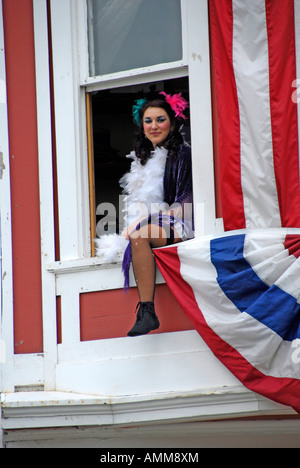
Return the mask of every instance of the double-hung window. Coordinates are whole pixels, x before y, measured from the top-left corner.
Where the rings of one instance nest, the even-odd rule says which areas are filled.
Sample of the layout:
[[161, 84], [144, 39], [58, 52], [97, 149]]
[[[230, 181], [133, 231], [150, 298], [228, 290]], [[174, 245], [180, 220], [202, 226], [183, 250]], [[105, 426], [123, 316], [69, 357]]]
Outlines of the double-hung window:
[[58, 174], [61, 254], [64, 259], [94, 257], [93, 240], [97, 234], [97, 225], [107, 213], [99, 208], [107, 203], [115, 207], [115, 222], [109, 223], [107, 229], [120, 230], [120, 194], [119, 179], [129, 168], [127, 155], [133, 149], [135, 128], [132, 120], [131, 111], [134, 100], [152, 91], [164, 91], [170, 94], [181, 92], [190, 103], [189, 116], [184, 129], [185, 137], [192, 147], [193, 180], [195, 213], [195, 235], [215, 232], [216, 222], [213, 165], [208, 20], [207, 0], [76, 0], [72, 2], [65, 0], [51, 0], [52, 14], [54, 73], [56, 117], [61, 125], [57, 124]]

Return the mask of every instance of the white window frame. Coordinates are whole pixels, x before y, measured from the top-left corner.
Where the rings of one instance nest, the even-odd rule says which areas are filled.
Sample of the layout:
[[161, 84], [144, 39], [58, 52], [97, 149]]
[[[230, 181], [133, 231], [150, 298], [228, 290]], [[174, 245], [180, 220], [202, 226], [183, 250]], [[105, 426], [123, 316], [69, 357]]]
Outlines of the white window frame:
[[[215, 233], [220, 230], [216, 219], [212, 133], [208, 5], [207, 0], [181, 0], [186, 24], [184, 28], [184, 64], [179, 68], [177, 63], [132, 70], [102, 77], [88, 78], [88, 54], [87, 8], [85, 0], [50, 0], [51, 12], [53, 65], [58, 195], [60, 253], [60, 262], [49, 262], [48, 271], [56, 275], [56, 294], [61, 297], [61, 310], [62, 342], [67, 345], [80, 342], [80, 313], [79, 298], [81, 293], [105, 290], [122, 289], [124, 280], [120, 264], [101, 264], [100, 259], [91, 255], [87, 135], [86, 108], [86, 92], [164, 80], [189, 75], [189, 88], [193, 176], [193, 190], [195, 213], [195, 235], [200, 236]], [[165, 282], [158, 270], [156, 282]], [[132, 270], [130, 285], [135, 286]]]
[[93, 78], [88, 76], [88, 54], [87, 9], [85, 0], [51, 0], [52, 31], [53, 43], [55, 109], [58, 177], [61, 261], [89, 259], [90, 254], [87, 149], [85, 103], [85, 92], [96, 91], [189, 75], [192, 147], [196, 236], [214, 233], [216, 229], [212, 136], [208, 20], [207, 0], [181, 0], [183, 19], [183, 59], [181, 63], [176, 62], [131, 70]]

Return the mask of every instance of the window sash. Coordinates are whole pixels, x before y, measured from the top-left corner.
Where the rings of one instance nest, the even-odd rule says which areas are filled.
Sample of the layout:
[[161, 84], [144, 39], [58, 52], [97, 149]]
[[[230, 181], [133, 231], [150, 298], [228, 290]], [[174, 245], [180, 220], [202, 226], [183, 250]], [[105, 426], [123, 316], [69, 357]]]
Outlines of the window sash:
[[[188, 0], [181, 0], [182, 43], [182, 60], [136, 68], [113, 73], [94, 76], [90, 76], [89, 67], [89, 44], [88, 15], [86, 0], [82, 3], [80, 0], [76, 0], [77, 6], [78, 31], [81, 45], [84, 41], [85, 49], [81, 46], [80, 57], [79, 55], [81, 74], [81, 79], [80, 81], [82, 86], [88, 86], [89, 90], [94, 91], [109, 88], [111, 84], [116, 83], [123, 79], [128, 81], [133, 80], [132, 84], [142, 83], [144, 80], [149, 82], [149, 76], [156, 75], [160, 72], [165, 72], [172, 75], [183, 76], [178, 74], [182, 68], [187, 67], [188, 63], [188, 51], [187, 28], [187, 4]], [[81, 19], [84, 18], [85, 22]]]
[[[149, 48], [145, 55], [139, 47], [141, 42], [142, 41], [133, 41], [134, 30], [127, 31], [126, 29], [128, 25], [125, 18], [129, 13], [125, 8], [124, 13], [121, 12], [120, 21], [125, 20], [123, 27], [120, 25], [120, 31], [114, 31], [117, 33], [112, 36], [114, 41], [116, 41], [117, 51], [118, 53], [118, 47], [119, 35], [124, 33], [125, 37], [124, 36], [125, 41], [128, 39], [132, 41], [133, 53], [131, 58], [126, 54], [124, 58], [125, 62], [117, 64], [111, 64], [111, 67], [108, 62], [105, 67], [108, 71], [109, 68], [118, 68], [117, 72], [124, 70], [140, 68], [139, 63], [144, 62], [146, 68], [152, 64], [157, 63], [170, 63], [174, 62], [169, 54], [172, 54], [171, 50], [177, 50], [178, 56], [178, 61], [183, 61], [183, 54], [184, 50], [183, 46], [184, 34], [182, 34], [182, 30], [176, 32], [176, 37], [172, 37], [172, 47], [169, 42], [170, 38], [166, 37], [166, 45], [169, 49], [166, 55], [169, 55], [169, 60], [166, 56], [166, 61], [163, 61], [163, 54], [159, 59], [159, 56], [162, 51], [162, 46], [157, 48], [152, 46], [155, 40], [155, 36], [152, 38], [151, 43], [147, 41], [144, 45]], [[88, 43], [89, 57], [89, 76], [93, 77], [97, 75], [108, 75], [108, 72], [98, 73], [96, 72], [95, 68], [100, 66], [99, 60], [103, 53], [102, 62], [103, 62], [106, 51], [106, 46], [101, 51], [101, 45], [99, 51], [99, 42], [96, 38], [99, 31], [97, 28], [100, 28], [103, 17], [93, 18], [94, 8], [93, 0], [86, 0], [87, 2]], [[138, 1], [134, 0], [131, 4], [127, 5], [137, 8], [137, 13], [140, 12], [143, 16], [145, 13], [144, 7], [151, 7], [150, 14], [152, 14], [153, 9], [149, 3], [140, 4], [143, 0]], [[181, 25], [186, 23], [183, 18], [182, 12], [184, 0], [179, 0], [180, 16], [175, 19], [179, 21]], [[112, 60], [116, 59], [118, 61], [117, 57], [112, 52], [112, 57], [109, 53], [107, 57]], [[145, 34], [147, 34], [147, 29], [149, 22], [149, 17], [146, 25], [145, 23]], [[104, 37], [102, 38], [104, 42], [109, 39], [103, 31]], [[144, 26], [135, 22], [134, 25], [139, 28]], [[96, 26], [95, 22], [97, 21], [101, 21]], [[180, 40], [180, 52], [178, 48], [179, 42]], [[104, 15], [107, 14], [106, 7], [104, 13]], [[164, 12], [160, 12], [160, 16], [164, 14]], [[110, 42], [106, 44], [110, 48]], [[119, 8], [118, 0], [116, 1], [117, 4]], [[165, 22], [164, 18], [160, 19]], [[126, 5], [121, 5], [119, 6], [123, 7]], [[111, 34], [109, 30], [107, 34]], [[167, 35], [168, 37], [168, 31], [166, 31]], [[119, 46], [122, 47], [121, 42]], [[104, 23], [104, 29], [106, 26]], [[115, 27], [112, 24], [111, 27]], [[129, 33], [129, 36], [125, 33]], [[172, 28], [171, 23], [170, 26]]]

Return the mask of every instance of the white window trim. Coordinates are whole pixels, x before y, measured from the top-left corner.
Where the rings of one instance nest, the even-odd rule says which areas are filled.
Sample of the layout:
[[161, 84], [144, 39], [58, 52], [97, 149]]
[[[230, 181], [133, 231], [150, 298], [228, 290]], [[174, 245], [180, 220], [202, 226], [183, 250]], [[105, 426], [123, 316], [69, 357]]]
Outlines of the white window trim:
[[[58, 179], [59, 201], [61, 261], [65, 261], [89, 257], [88, 171], [87, 163], [86, 123], [84, 92], [152, 81], [179, 76], [186, 76], [188, 71], [190, 86], [190, 105], [192, 130], [193, 166], [196, 235], [210, 234], [216, 231], [211, 109], [208, 22], [207, 0], [183, 0], [186, 10], [187, 23], [185, 53], [188, 57], [188, 67], [179, 68], [168, 68], [163, 72], [153, 68], [132, 70], [128, 73], [117, 74], [91, 80], [87, 78], [88, 63], [87, 54], [83, 52], [87, 45], [86, 8], [85, 1], [51, 0], [54, 71]], [[201, 215], [199, 220], [197, 208], [200, 208]], [[205, 222], [202, 224], [203, 212]]]
[[131, 74], [131, 75], [126, 72], [122, 72], [104, 76], [94, 79], [87, 78], [85, 83], [80, 84], [87, 92], [104, 90], [127, 86], [159, 81], [163, 79], [173, 79], [183, 77], [188, 75], [188, 69], [187, 65], [181, 65], [176, 62], [176, 66], [170, 66], [166, 65], [163, 69], [159, 66], [154, 66], [147, 68], [134, 69]]
[[[87, 54], [87, 31], [86, 18], [87, 12], [85, 0], [50, 0], [51, 10], [54, 71], [54, 87], [59, 205], [60, 249], [61, 258], [59, 262], [48, 262], [48, 272], [56, 275], [56, 294], [61, 295], [63, 343], [79, 342], [80, 338], [79, 296], [81, 292], [110, 289], [118, 289], [123, 287], [123, 280], [120, 263], [103, 265], [98, 258], [90, 257], [90, 229], [85, 98], [85, 93], [90, 91], [130, 85], [189, 75], [193, 174], [195, 214], [195, 235], [199, 236], [216, 233], [217, 221], [215, 215], [214, 166], [213, 157], [211, 106], [209, 38], [208, 25], [208, 7], [207, 0], [182, 0], [186, 8], [185, 49], [188, 65], [181, 68], [169, 68], [165, 71], [152, 69], [132, 70], [128, 73], [123, 72], [122, 76], [106, 77], [106, 81], [97, 79], [87, 84], [88, 61]], [[131, 271], [131, 286], [136, 285]], [[162, 281], [158, 272], [157, 282]]]
[[80, 39], [77, 35], [76, 24], [74, 16], [75, 8], [79, 1], [74, 2], [69, 0], [50, 0], [52, 36], [54, 95], [57, 170], [58, 196], [60, 254], [63, 261], [88, 257], [90, 241], [89, 236], [88, 170], [87, 157], [83, 157], [87, 153], [85, 106], [84, 93], [80, 87], [80, 81], [79, 64], [77, 59]]
[[215, 202], [214, 167], [212, 123], [211, 96], [210, 61], [209, 32], [208, 4], [207, 0], [188, 0], [188, 28], [190, 104], [192, 158], [193, 176], [193, 187], [195, 219], [195, 237], [216, 233], [217, 226]]
[[[52, 135], [51, 112], [50, 79], [48, 47], [48, 29], [47, 6], [46, 0], [33, 0], [34, 26], [35, 65], [36, 83], [37, 126], [39, 173], [40, 219], [41, 245], [42, 304], [43, 330], [43, 371], [44, 377], [43, 382], [45, 390], [55, 390], [55, 368], [57, 361], [57, 348], [56, 343], [57, 339], [56, 316], [56, 291], [55, 276], [48, 271], [48, 262], [55, 259], [55, 238], [53, 194], [54, 193], [53, 182]], [[37, 356], [32, 367], [39, 376], [39, 366], [41, 359]]]

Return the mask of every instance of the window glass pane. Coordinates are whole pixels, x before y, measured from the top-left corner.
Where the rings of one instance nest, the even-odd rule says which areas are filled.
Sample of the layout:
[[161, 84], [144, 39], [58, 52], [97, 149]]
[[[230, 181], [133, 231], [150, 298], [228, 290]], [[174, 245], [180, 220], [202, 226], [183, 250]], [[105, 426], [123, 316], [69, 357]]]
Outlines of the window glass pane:
[[93, 76], [106, 74], [163, 63], [177, 61], [182, 59], [182, 41], [180, 0], [88, 0], [89, 42], [90, 68], [90, 75]]

